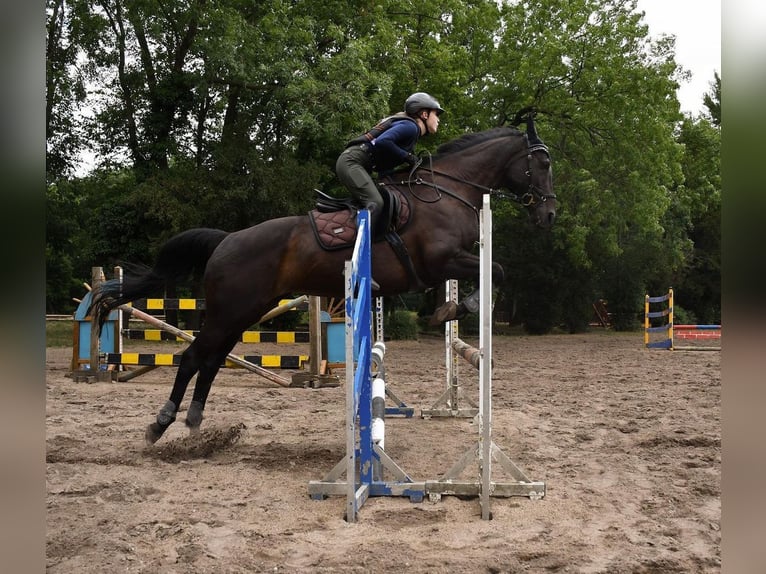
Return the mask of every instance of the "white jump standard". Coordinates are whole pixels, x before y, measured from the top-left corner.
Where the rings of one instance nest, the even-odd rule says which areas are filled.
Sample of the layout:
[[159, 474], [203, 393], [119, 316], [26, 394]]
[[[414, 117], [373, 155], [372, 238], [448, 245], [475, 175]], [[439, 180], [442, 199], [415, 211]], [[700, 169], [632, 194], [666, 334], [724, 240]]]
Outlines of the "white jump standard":
[[[489, 196], [485, 194], [480, 215], [480, 296], [479, 323], [480, 329], [479, 396], [480, 400], [477, 418], [479, 433], [478, 442], [467, 451], [440, 480], [426, 482], [426, 490], [431, 500], [437, 500], [443, 495], [463, 495], [480, 496], [481, 519], [491, 519], [490, 497], [524, 496], [534, 500], [542, 498], [545, 494], [545, 482], [531, 481], [519, 468], [492, 440], [491, 378], [492, 372], [492, 273], [492, 221]], [[460, 476], [472, 461], [478, 461], [481, 481], [459, 480]], [[513, 481], [492, 481], [492, 458], [513, 477]]]

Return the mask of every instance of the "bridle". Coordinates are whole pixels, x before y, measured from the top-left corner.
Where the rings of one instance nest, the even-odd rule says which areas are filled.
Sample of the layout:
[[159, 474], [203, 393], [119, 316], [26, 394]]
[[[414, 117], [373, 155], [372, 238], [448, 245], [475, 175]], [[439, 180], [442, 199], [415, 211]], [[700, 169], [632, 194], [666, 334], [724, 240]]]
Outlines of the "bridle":
[[[526, 155], [527, 165], [525, 172], [527, 179], [527, 191], [520, 196], [510, 191], [505, 191], [501, 188], [492, 188], [434, 169], [431, 154], [428, 154], [428, 167], [421, 168], [433, 175], [439, 175], [455, 181], [469, 185], [483, 192], [492, 196], [511, 200], [528, 209], [534, 208], [537, 204], [557, 199], [555, 193], [546, 193], [532, 182], [532, 175], [531, 164], [532, 154], [539, 151], [543, 151], [550, 157], [548, 147], [539, 141], [527, 145], [526, 149], [515, 155], [511, 156], [506, 165], [511, 164], [517, 160], [522, 154]], [[478, 208], [462, 197], [448, 189], [432, 181], [427, 181], [420, 177], [413, 178], [414, 173], [422, 164], [417, 164], [410, 170], [409, 179], [393, 183], [397, 185], [407, 185], [413, 197], [424, 203], [435, 203], [441, 199], [442, 192], [468, 206], [478, 214]], [[413, 188], [413, 184], [431, 187], [438, 191], [435, 199], [429, 200], [419, 197]]]
[[541, 189], [532, 183], [531, 167], [530, 164], [533, 152], [542, 151], [550, 158], [550, 153], [546, 145], [541, 142], [538, 142], [527, 146], [527, 170], [525, 171], [528, 181], [528, 191], [516, 200], [526, 207], [534, 207], [538, 201], [544, 203], [549, 199], [556, 199], [556, 193], [546, 193]]
[[[526, 155], [527, 166], [524, 173], [527, 179], [527, 189], [521, 196], [508, 191], [504, 191], [500, 188], [493, 188], [434, 169], [432, 156], [428, 154], [428, 166], [421, 169], [426, 173], [431, 173], [431, 181], [426, 181], [420, 176], [415, 176], [415, 172], [422, 166], [423, 158], [410, 169], [408, 179], [399, 181], [380, 182], [381, 185], [407, 186], [412, 197], [423, 203], [435, 203], [442, 199], [443, 195], [451, 197], [470, 209], [476, 218], [477, 231], [480, 227], [480, 216], [479, 207], [451, 190], [433, 181], [437, 175], [468, 185], [479, 190], [484, 194], [509, 199], [518, 203], [527, 208], [531, 216], [533, 208], [539, 204], [544, 204], [550, 199], [555, 201], [556, 195], [552, 193], [546, 193], [533, 183], [531, 162], [533, 152], [544, 151], [550, 160], [548, 148], [537, 138], [530, 144], [528, 135], [524, 133], [525, 148], [510, 156], [503, 168], [506, 173], [511, 166], [520, 159], [522, 155]], [[422, 287], [424, 284], [417, 274], [404, 244], [395, 231], [386, 235], [387, 240], [402, 262], [410, 278], [411, 284]], [[436, 197], [429, 200], [419, 196], [413, 189], [420, 185], [430, 187], [436, 191]]]

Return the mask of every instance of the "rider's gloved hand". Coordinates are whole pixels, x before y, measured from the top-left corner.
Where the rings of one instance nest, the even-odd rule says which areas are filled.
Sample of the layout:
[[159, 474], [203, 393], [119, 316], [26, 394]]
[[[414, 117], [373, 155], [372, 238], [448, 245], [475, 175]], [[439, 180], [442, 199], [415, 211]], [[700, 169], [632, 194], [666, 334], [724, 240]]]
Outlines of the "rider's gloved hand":
[[405, 160], [408, 164], [414, 168], [416, 168], [422, 161], [422, 159], [416, 155], [412, 153], [409, 153], [406, 158]]

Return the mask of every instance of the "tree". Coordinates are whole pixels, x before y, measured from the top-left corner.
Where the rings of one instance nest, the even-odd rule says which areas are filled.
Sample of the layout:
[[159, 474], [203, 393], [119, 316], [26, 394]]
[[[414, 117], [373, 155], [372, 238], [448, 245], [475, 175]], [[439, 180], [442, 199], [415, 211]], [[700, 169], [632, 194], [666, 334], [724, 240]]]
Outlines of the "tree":
[[[683, 264], [683, 245], [672, 242], [660, 223], [670, 203], [669, 190], [681, 180], [681, 149], [673, 138], [673, 126], [681, 117], [675, 95], [677, 67], [674, 61], [672, 37], [651, 44], [647, 39], [647, 30], [631, 1], [602, 2], [582, 1], [524, 1], [504, 6], [504, 28], [493, 62], [494, 80], [481, 95], [482, 110], [501, 121], [523, 106], [532, 104], [539, 109], [538, 130], [550, 147], [554, 160], [555, 185], [561, 206], [546, 264], [557, 271], [547, 279], [556, 285], [553, 304], [560, 308], [589, 310], [589, 305], [574, 302], [568, 295], [576, 293], [579, 300], [608, 299], [618, 328], [630, 328], [634, 323], [652, 267], [646, 259], [662, 260], [662, 265], [676, 268]], [[504, 247], [510, 260], [522, 260], [533, 236], [524, 241], [516, 241]], [[584, 321], [570, 316], [568, 328], [577, 329]], [[525, 290], [520, 296], [536, 297], [535, 290]]]
[[[244, 2], [240, 0], [49, 0], [49, 27], [67, 32], [51, 36], [67, 51], [49, 51], [49, 88], [62, 97], [52, 100], [49, 149], [71, 162], [77, 146], [90, 141], [99, 152], [99, 168], [81, 181], [59, 180], [50, 200], [51, 253], [69, 255], [72, 270], [131, 256], [145, 261], [168, 236], [194, 225], [236, 230], [265, 219], [311, 209], [313, 187], [341, 193], [332, 168], [345, 143], [388, 113], [401, 109], [407, 94], [420, 89], [435, 94], [447, 110], [439, 133], [419, 142], [422, 154], [458, 135], [507, 123], [521, 107], [536, 106], [539, 134], [550, 147], [560, 208], [558, 224], [547, 235], [528, 227], [516, 206], [496, 200], [496, 257], [506, 265], [509, 277], [502, 294], [515, 319], [538, 333], [562, 324], [572, 331], [586, 329], [592, 302], [605, 297], [620, 329], [635, 325], [647, 285], [678, 284], [690, 261], [701, 261], [709, 242], [690, 235], [716, 227], [693, 208], [714, 167], [691, 157], [707, 158], [707, 138], [676, 130], [682, 119], [674, 92], [684, 72], [675, 64], [673, 37], [650, 41], [634, 0], [524, 0], [501, 4], [487, 0], [429, 0], [419, 3], [330, 0]], [[92, 119], [71, 130], [62, 123], [78, 105], [75, 87], [88, 81]], [[68, 147], [60, 143], [69, 132], [82, 138]], [[69, 242], [61, 229], [71, 229], [78, 240]], [[65, 216], [63, 206], [77, 213]]]
[[693, 119], [688, 118], [681, 124], [678, 138], [685, 148], [683, 164], [684, 184], [677, 192], [677, 203], [682, 204], [686, 215], [684, 222], [690, 246], [687, 264], [675, 275], [672, 284], [676, 293], [676, 300], [684, 309], [693, 311], [700, 323], [719, 324], [721, 320], [721, 211], [722, 185], [720, 167], [720, 157], [721, 149], [720, 130], [704, 118]]
[[78, 45], [73, 41], [70, 28], [71, 18], [67, 13], [70, 7], [65, 0], [46, 0], [46, 108], [45, 112], [46, 124], [46, 180], [50, 183], [59, 178], [71, 175], [75, 157], [82, 145], [76, 114], [77, 107], [85, 98], [85, 78], [77, 63]]
[[703, 102], [707, 109], [712, 123], [716, 126], [721, 127], [721, 79], [719, 74], [715, 71], [714, 76], [714, 80], [711, 84], [712, 89], [711, 93], [705, 93], [703, 97]]

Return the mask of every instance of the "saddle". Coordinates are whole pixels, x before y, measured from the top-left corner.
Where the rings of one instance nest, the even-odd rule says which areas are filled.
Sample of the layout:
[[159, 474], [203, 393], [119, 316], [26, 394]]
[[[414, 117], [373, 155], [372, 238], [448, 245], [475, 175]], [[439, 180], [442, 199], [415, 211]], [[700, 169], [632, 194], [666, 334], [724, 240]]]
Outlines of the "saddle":
[[[335, 250], [353, 246], [357, 230], [357, 213], [359, 209], [352, 198], [335, 198], [326, 194], [319, 190], [315, 190], [317, 197], [316, 208], [308, 213], [316, 239], [320, 246], [326, 250]], [[410, 202], [397, 188], [387, 188], [383, 185], [379, 185], [379, 190], [384, 202], [383, 208], [374, 221], [372, 227], [374, 231], [373, 242], [383, 241], [389, 233], [393, 232], [399, 241], [398, 232], [404, 229], [410, 218]]]
[[[316, 209], [309, 212], [309, 217], [316, 240], [323, 249], [329, 251], [353, 247], [357, 231], [357, 213], [359, 209], [351, 198], [334, 198], [316, 189], [317, 197]], [[410, 289], [416, 291], [423, 290], [427, 287], [418, 276], [411, 258], [404, 243], [398, 233], [406, 228], [411, 216], [411, 206], [408, 198], [394, 187], [386, 188], [384, 184], [379, 184], [378, 188], [384, 201], [383, 209], [372, 224], [373, 242], [388, 241], [409, 276]]]

